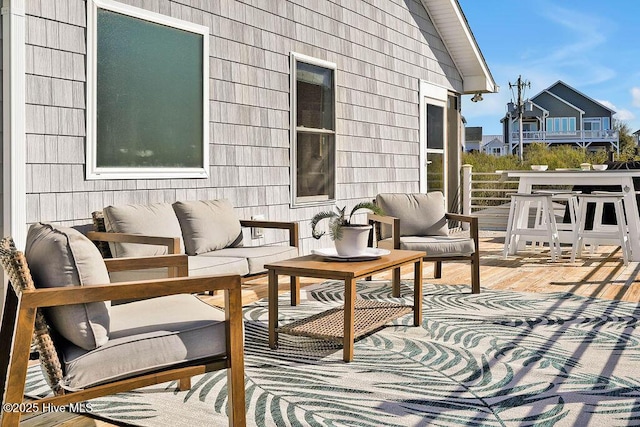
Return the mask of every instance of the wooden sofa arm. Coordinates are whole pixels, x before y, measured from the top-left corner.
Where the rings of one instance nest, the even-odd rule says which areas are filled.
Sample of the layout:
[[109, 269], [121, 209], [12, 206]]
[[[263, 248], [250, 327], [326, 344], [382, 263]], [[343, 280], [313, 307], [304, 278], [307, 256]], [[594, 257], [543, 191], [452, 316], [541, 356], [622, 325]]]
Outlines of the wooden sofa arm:
[[170, 255], [165, 255], [149, 257], [137, 257], [115, 258], [104, 259], [108, 272], [117, 272], [134, 270], [160, 268], [169, 268], [169, 277], [184, 277], [188, 276], [188, 259], [187, 255], [181, 254], [172, 254]]
[[90, 231], [85, 234], [91, 241], [99, 241], [119, 243], [131, 243], [155, 245], [162, 246], [166, 246], [169, 254], [180, 254], [180, 237], [166, 237], [154, 236], [138, 235], [123, 233]]
[[143, 299], [179, 294], [194, 294], [220, 290], [228, 291], [241, 300], [241, 281], [239, 275], [231, 275], [227, 276], [207, 276], [172, 278], [127, 282], [121, 282], [112, 284], [75, 287], [44, 288], [33, 290], [26, 290], [21, 292], [21, 306], [27, 308], [49, 307], [83, 303], [116, 300]]
[[279, 229], [285, 229], [289, 231], [289, 236], [290, 246], [299, 247], [299, 224], [296, 222], [282, 222], [278, 221], [256, 220], [239, 220], [242, 227], [262, 228]]

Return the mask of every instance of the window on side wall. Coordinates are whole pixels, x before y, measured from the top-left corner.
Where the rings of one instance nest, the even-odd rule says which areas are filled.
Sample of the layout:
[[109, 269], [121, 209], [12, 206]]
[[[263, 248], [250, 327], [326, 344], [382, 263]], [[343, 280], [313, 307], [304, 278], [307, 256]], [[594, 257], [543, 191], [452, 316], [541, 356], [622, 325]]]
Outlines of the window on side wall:
[[335, 84], [335, 64], [298, 54], [291, 53], [291, 134], [292, 206], [325, 203], [335, 200], [336, 153]]
[[108, 0], [89, 0], [88, 4], [87, 45], [87, 179], [207, 178], [209, 165], [208, 152], [209, 102], [208, 73], [209, 28]]

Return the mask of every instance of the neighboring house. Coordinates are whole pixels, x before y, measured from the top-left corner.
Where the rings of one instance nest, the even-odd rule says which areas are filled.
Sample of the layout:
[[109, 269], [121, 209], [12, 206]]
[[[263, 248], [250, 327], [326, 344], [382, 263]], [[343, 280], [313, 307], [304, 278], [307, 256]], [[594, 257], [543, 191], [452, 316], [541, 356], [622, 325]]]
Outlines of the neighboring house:
[[482, 127], [465, 127], [465, 138], [464, 151], [468, 152], [473, 151], [480, 151], [483, 136], [482, 135], [482, 131], [483, 131]]
[[639, 129], [633, 133], [633, 134], [635, 141], [636, 145], [640, 145], [640, 129]]
[[499, 156], [503, 156], [509, 154], [509, 147], [504, 143], [502, 135], [486, 135], [482, 137], [481, 151], [492, 155]]
[[[460, 112], [461, 96], [498, 90], [457, 0], [397, 0], [326, 2], [295, 0], [176, 1], [172, 0], [78, 0], [50, 1], [4, 0], [2, 45], [3, 109], [3, 235], [13, 235], [19, 248], [24, 247], [27, 225], [42, 220], [80, 227], [91, 222], [91, 212], [110, 205], [228, 198], [243, 218], [263, 213], [268, 220], [299, 221], [303, 253], [331, 243], [327, 240], [312, 240], [308, 221], [316, 212], [371, 199], [379, 192], [413, 192], [443, 189], [450, 201], [459, 200], [457, 196], [463, 127]], [[282, 242], [285, 234], [266, 234], [261, 243]]]
[[[559, 144], [570, 144], [590, 150], [596, 150], [601, 148], [612, 149], [619, 152], [619, 133], [612, 128], [615, 111], [602, 104], [561, 81], [559, 81], [531, 98], [522, 115], [522, 141], [523, 145], [535, 142], [542, 142], [548, 145]], [[518, 115], [513, 113], [508, 113], [501, 121], [503, 125], [504, 139], [513, 154], [518, 153], [520, 142], [520, 135]], [[509, 103], [507, 111], [509, 111], [513, 103]]]

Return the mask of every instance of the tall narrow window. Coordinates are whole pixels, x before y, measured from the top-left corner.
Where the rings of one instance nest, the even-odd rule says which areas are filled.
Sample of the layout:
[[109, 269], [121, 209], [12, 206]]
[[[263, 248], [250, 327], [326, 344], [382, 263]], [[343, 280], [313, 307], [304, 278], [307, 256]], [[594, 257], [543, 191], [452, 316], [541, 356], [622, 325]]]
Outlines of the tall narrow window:
[[208, 43], [209, 29], [205, 27], [108, 0], [90, 0], [88, 20], [87, 145], [87, 179], [116, 178], [121, 179], [206, 177], [208, 172], [208, 66]]
[[444, 192], [444, 179], [445, 175], [444, 158], [444, 147], [445, 135], [444, 124], [445, 122], [443, 106], [427, 103], [426, 107], [427, 117], [426, 129], [427, 135], [426, 157], [427, 163], [427, 191], [439, 191]]
[[293, 205], [300, 205], [330, 201], [335, 199], [335, 176], [336, 172], [335, 159], [335, 72], [336, 68], [335, 64], [292, 53], [291, 123], [292, 133], [292, 197]]

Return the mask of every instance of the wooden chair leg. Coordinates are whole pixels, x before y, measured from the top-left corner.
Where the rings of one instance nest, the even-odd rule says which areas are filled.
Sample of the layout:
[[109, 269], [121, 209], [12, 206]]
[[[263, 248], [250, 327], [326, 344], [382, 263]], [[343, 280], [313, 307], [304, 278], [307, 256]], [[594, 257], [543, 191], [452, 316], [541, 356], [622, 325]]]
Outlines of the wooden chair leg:
[[476, 251], [471, 261], [471, 270], [472, 290], [472, 294], [476, 294], [480, 293], [480, 260], [479, 255]]
[[434, 277], [437, 278], [441, 278], [442, 276], [442, 261], [436, 261], [434, 267]]
[[[13, 342], [11, 360], [8, 372], [6, 390], [3, 403], [11, 403], [18, 404], [22, 403], [23, 399], [31, 345], [34, 327], [36, 308], [21, 308], [18, 312], [18, 317], [15, 336]], [[21, 415], [20, 411], [10, 411], [2, 413], [2, 427], [19, 425]]]
[[186, 391], [190, 389], [191, 389], [191, 377], [186, 377], [188, 378], [182, 378], [179, 380], [178, 391]]
[[225, 315], [227, 323], [227, 355], [228, 361], [227, 376], [228, 398], [228, 411], [229, 427], [246, 426], [245, 380], [244, 367], [244, 349], [242, 319], [242, 299], [240, 289], [234, 290], [225, 291]]
[[[7, 376], [11, 353], [11, 348], [13, 341], [13, 336], [15, 329], [15, 324], [17, 315], [18, 299], [12, 288], [7, 290], [2, 319], [2, 325], [0, 328], [0, 401], [4, 396], [7, 383]], [[8, 282], [5, 286], [11, 286]]]

